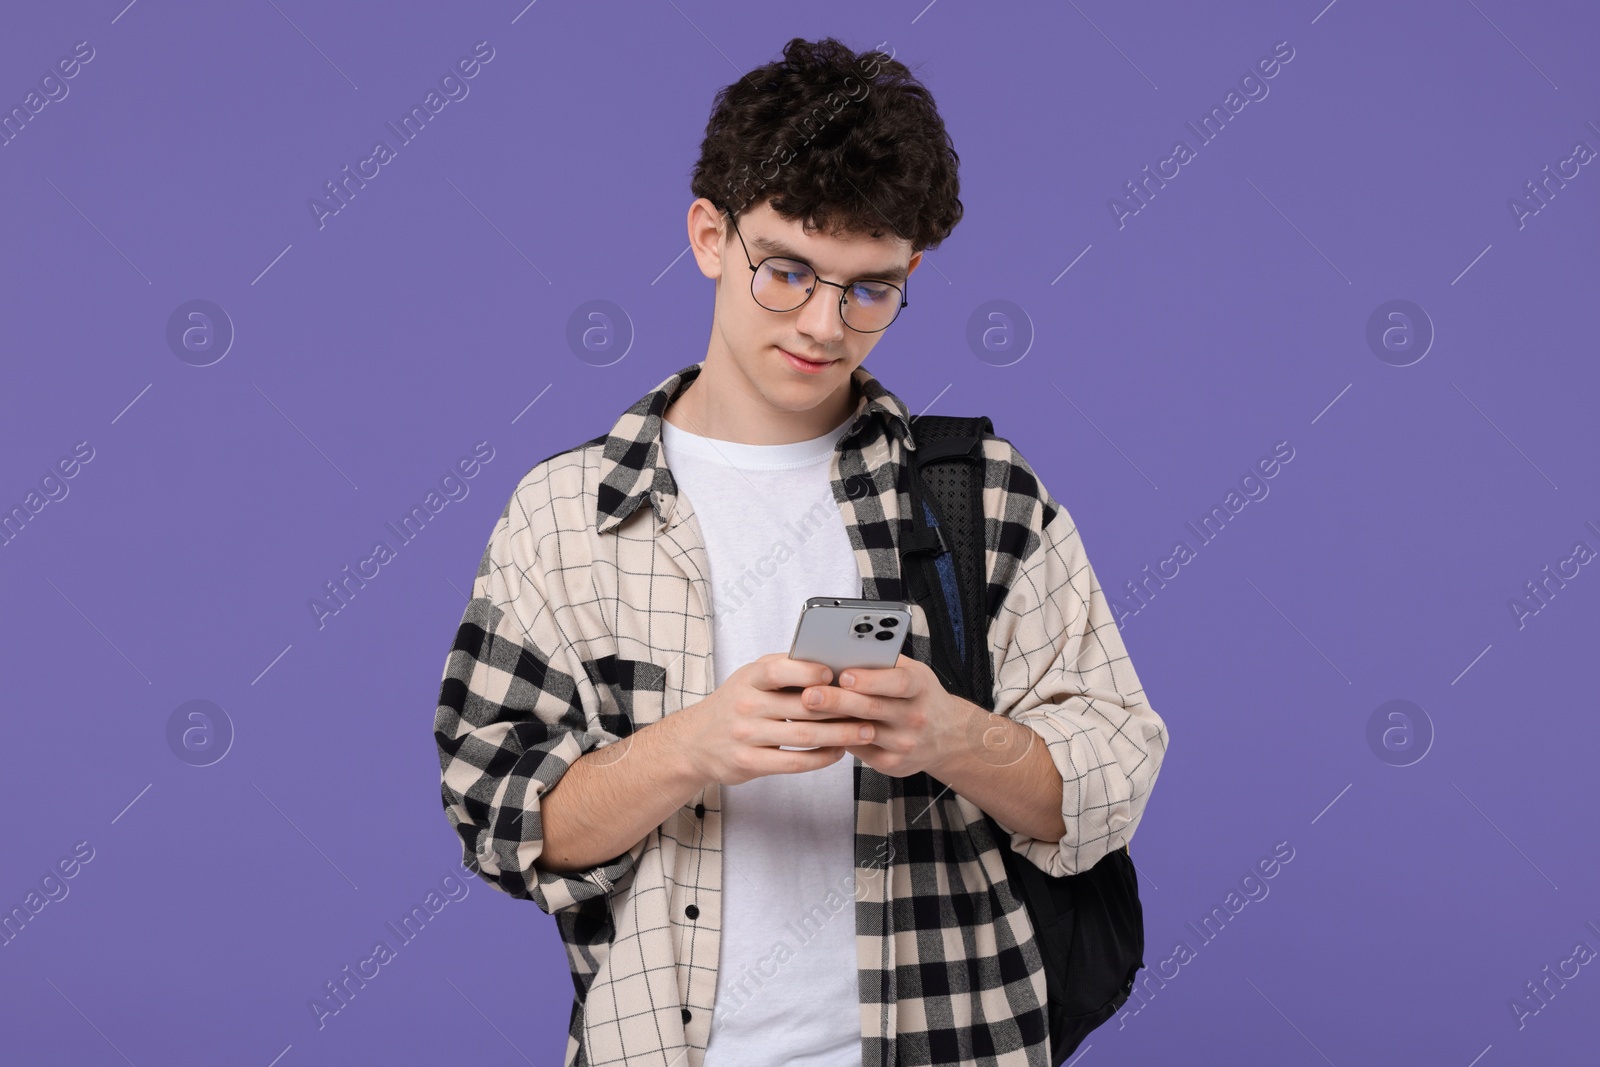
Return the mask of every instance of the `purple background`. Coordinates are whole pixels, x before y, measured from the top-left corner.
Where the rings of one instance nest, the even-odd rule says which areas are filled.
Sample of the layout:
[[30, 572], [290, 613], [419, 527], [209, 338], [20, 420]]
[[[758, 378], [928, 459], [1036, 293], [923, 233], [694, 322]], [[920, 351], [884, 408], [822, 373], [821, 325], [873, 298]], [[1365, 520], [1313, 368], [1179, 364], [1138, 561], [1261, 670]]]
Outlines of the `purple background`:
[[[560, 1063], [572, 990], [553, 920], [477, 880], [320, 1030], [308, 1003], [455, 868], [460, 849], [440, 807], [432, 721], [443, 663], [488, 534], [520, 476], [538, 460], [604, 431], [647, 388], [706, 353], [712, 287], [685, 252], [689, 177], [714, 92], [801, 35], [893, 49], [935, 93], [960, 155], [965, 220], [909, 284], [910, 305], [867, 362], [916, 411], [990, 415], [1071, 511], [1108, 593], [1153, 567], [1280, 440], [1295, 458], [1125, 626], [1124, 641], [1175, 742], [1136, 840], [1152, 970], [1185, 938], [1195, 953], [1141, 1008], [1092, 1034], [1082, 1064], [1581, 1064], [1597, 1059], [1600, 963], [1587, 965], [1519, 1028], [1509, 1001], [1583, 943], [1600, 951], [1592, 663], [1600, 628], [1600, 566], [1587, 565], [1519, 628], [1508, 602], [1581, 542], [1600, 550], [1594, 414], [1600, 162], [1590, 162], [1520, 227], [1507, 202], [1583, 143], [1600, 149], [1599, 16], [1579, 1], [1197, 5], [807, 4], [793, 20], [701, 0], [621, 5], [201, 3], [11, 5], [0, 38], [0, 109], [9, 112], [82, 39], [95, 56], [1, 151], [0, 509], [17, 507], [79, 440], [95, 455], [0, 551], [6, 634], [1, 912], [17, 907], [81, 840], [95, 855], [0, 951], [0, 1059], [9, 1064]], [[307, 204], [482, 39], [495, 50], [469, 87], [320, 229]], [[321, 629], [307, 604], [484, 439], [495, 459]], [[1421, 361], [1397, 367], [1367, 343], [1368, 318], [1394, 298], [1420, 304], [1437, 335]], [[194, 367], [167, 343], [168, 320], [196, 298], [220, 305], [237, 335], [224, 359]], [[1187, 130], [1282, 40], [1295, 54], [1210, 145]], [[1282, 841], [1295, 857], [1209, 944], [1190, 929]], [[1120, 229], [1107, 202], [1183, 137], [1196, 157]], [[573, 349], [568, 321], [596, 298], [621, 308], [612, 351]], [[221, 708], [183, 747], [168, 722], [191, 699]], [[1419, 707], [1385, 742], [1369, 742], [1369, 722], [1392, 699]], [[974, 320], [1013, 332], [969, 345]]]

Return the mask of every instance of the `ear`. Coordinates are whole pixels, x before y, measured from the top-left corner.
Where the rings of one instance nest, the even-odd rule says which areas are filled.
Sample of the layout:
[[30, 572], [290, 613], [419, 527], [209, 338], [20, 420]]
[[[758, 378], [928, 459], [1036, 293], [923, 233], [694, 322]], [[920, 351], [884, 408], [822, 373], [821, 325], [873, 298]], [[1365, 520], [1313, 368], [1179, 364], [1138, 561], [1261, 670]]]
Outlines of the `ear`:
[[729, 237], [727, 218], [709, 199], [702, 197], [696, 199], [688, 209], [687, 226], [689, 243], [701, 271], [706, 278], [715, 280], [720, 278], [724, 264], [723, 249]]

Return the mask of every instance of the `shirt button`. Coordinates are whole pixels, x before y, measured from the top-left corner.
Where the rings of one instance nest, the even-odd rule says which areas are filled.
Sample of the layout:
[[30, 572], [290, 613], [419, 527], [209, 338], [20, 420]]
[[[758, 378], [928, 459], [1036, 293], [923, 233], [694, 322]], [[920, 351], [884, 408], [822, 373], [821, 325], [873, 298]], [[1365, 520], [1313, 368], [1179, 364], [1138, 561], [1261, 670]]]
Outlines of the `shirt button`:
[[699, 912], [697, 905], [691, 904], [685, 908], [686, 915], [691, 919], [697, 919]]
[[705, 808], [704, 803], [697, 803], [694, 810], [697, 817], [704, 818]]
[[685, 1024], [691, 1021], [692, 1013], [688, 1008], [682, 1008], [682, 1019]]

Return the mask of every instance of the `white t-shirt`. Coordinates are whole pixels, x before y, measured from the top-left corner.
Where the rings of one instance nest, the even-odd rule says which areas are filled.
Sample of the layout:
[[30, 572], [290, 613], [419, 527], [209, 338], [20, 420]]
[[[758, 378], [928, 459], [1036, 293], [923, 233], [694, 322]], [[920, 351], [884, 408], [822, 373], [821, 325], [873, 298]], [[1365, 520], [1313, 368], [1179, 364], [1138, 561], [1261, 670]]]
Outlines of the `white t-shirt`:
[[[818, 771], [764, 776], [723, 788], [723, 902], [716, 1000], [704, 1067], [861, 1067], [861, 1031], [855, 938], [853, 757], [847, 755]], [[850, 420], [813, 440], [780, 445], [753, 445], [701, 437], [663, 420], [662, 449], [680, 492], [690, 500], [706, 546], [714, 604], [714, 668], [718, 687], [738, 668], [768, 653], [788, 651], [804, 601], [813, 596], [861, 596], [861, 578], [830, 483], [830, 459]]]

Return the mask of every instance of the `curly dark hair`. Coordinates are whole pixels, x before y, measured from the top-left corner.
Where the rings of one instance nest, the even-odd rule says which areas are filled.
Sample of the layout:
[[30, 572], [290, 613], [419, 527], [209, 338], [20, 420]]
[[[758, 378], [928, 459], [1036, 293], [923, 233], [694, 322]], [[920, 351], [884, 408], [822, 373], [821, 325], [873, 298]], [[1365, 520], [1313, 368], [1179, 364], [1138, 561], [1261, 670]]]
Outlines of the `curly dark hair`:
[[717, 92], [691, 182], [691, 192], [736, 215], [766, 200], [786, 220], [801, 219], [808, 231], [839, 235], [863, 234], [881, 238], [885, 227], [911, 243], [913, 252], [936, 246], [949, 235], [963, 214], [958, 177], [959, 158], [928, 90], [892, 55], [876, 50], [858, 54], [832, 36], [815, 42], [796, 37], [783, 48], [783, 60], [762, 66]]

